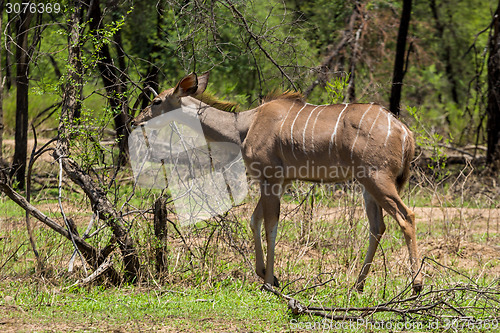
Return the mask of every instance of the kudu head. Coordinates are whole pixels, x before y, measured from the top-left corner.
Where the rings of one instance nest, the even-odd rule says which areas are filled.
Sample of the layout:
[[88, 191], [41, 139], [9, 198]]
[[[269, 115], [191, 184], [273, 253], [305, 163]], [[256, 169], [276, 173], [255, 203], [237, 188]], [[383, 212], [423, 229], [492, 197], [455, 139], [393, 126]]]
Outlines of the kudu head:
[[204, 92], [207, 86], [209, 75], [209, 71], [199, 76], [194, 73], [188, 75], [179, 81], [175, 87], [166, 90], [156, 96], [155, 97], [150, 105], [143, 110], [140, 114], [131, 121], [132, 129], [143, 124], [149, 120], [173, 110], [179, 109], [181, 106], [181, 98], [200, 94]]

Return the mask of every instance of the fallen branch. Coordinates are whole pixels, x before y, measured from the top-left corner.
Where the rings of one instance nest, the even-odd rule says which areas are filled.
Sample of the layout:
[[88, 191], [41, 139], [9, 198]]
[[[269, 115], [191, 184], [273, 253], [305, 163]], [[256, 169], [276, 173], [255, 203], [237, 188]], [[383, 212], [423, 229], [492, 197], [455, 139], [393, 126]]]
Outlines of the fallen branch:
[[[18, 193], [7, 183], [8, 179], [4, 171], [0, 169], [0, 192], [2, 192], [28, 213], [70, 241], [72, 237], [66, 229], [39, 210], [26, 200], [23, 196]], [[102, 255], [102, 251], [96, 249], [77, 235], [73, 235], [73, 238], [78, 248], [82, 253], [85, 259], [90, 266], [96, 269], [105, 259]], [[113, 269], [108, 275], [108, 276], [113, 284], [119, 284], [121, 280], [118, 273]]]
[[288, 300], [288, 305], [289, 309], [291, 309], [293, 314], [298, 315], [303, 314], [307, 314], [321, 317], [333, 320], [347, 320], [356, 321], [361, 317], [355, 316], [338, 316], [329, 314], [322, 311], [313, 310], [308, 307], [303, 305], [297, 300], [274, 289], [271, 285], [267, 283], [263, 285], [262, 289], [271, 292], [276, 295], [287, 300]]
[[[445, 288], [431, 289], [418, 295], [402, 298], [408, 291], [408, 286], [401, 292], [387, 302], [365, 307], [328, 307], [311, 305], [306, 306], [292, 296], [313, 288], [325, 285], [328, 281], [311, 287], [302, 289], [290, 295], [283, 294], [268, 284], [264, 284], [262, 289], [270, 292], [287, 301], [288, 308], [296, 315], [306, 314], [312, 316], [316, 316], [335, 321], [357, 321], [364, 320], [376, 313], [385, 312], [397, 314], [405, 320], [415, 320], [415, 315], [427, 318], [431, 317], [440, 321], [458, 320], [476, 322], [488, 317], [488, 320], [499, 320], [498, 313], [500, 302], [500, 291], [498, 287], [498, 279], [488, 286], [482, 287], [467, 276], [430, 258], [424, 257], [422, 263], [435, 264], [437, 268], [447, 270], [454, 274], [467, 278], [472, 284], [465, 285], [459, 284]], [[474, 299], [474, 303], [469, 302]], [[334, 313], [343, 313], [341, 315]]]
[[113, 256], [111, 255], [106, 258], [106, 259], [92, 274], [81, 280], [78, 280], [77, 282], [70, 286], [71, 287], [78, 285], [82, 286], [90, 283], [95, 280], [112, 267], [113, 261], [112, 262]]

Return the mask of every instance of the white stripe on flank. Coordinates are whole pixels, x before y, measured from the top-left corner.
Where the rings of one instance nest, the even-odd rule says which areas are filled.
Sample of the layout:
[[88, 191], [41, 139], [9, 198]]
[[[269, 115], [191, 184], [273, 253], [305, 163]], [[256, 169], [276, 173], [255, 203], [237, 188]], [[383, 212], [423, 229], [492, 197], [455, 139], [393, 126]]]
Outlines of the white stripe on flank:
[[408, 134], [407, 129], [406, 131], [405, 125], [402, 125], [402, 128], [404, 132], [402, 143], [402, 161], [401, 165], [403, 166], [404, 164], [405, 144], [406, 138]]
[[313, 113], [319, 106], [316, 106], [310, 113], [308, 117], [304, 126], [303, 135], [303, 150], [306, 154], [307, 155], [306, 147], [305, 143], [305, 139], [306, 129], [308, 125], [308, 123]]
[[357, 131], [355, 139], [351, 148], [351, 161], [353, 157], [353, 152], [356, 142], [358, 138], [360, 129], [364, 118], [367, 112], [372, 108], [373, 104], [372, 102], [371, 104], [368, 108], [363, 114], [360, 120]]
[[382, 108], [380, 108], [374, 121], [373, 122], [367, 137], [367, 141], [364, 148], [362, 153], [362, 157], [363, 157], [366, 150], [370, 141], [369, 138], [370, 140], [371, 133], [379, 117], [382, 110]]
[[295, 101], [294, 101], [288, 111], [285, 117], [282, 122], [280, 129], [279, 135], [280, 147], [283, 158], [284, 158], [285, 155], [284, 154], [282, 142], [282, 134], [283, 126], [285, 122], [288, 117], [289, 114], [295, 103]]
[[316, 116], [315, 120], [313, 124], [313, 127], [311, 135], [311, 151], [314, 155], [315, 150], [314, 147], [314, 133], [316, 124], [318, 120], [319, 116], [320, 115], [322, 111], [326, 109], [327, 105], [324, 105], [323, 109], [320, 110]]
[[384, 148], [387, 145], [388, 139], [391, 133], [391, 114], [389, 113], [387, 113], [388, 127], [388, 129], [386, 137], [384, 143]]
[[307, 102], [297, 113], [297, 114], [292, 123], [291, 128], [291, 143], [292, 153], [295, 159], [297, 160], [297, 158], [294, 151], [293, 131], [293, 128], [296, 121], [301, 112], [307, 105]]
[[329, 155], [331, 154], [331, 150], [335, 140], [335, 144], [336, 142], [336, 135], [339, 123], [342, 116], [342, 115], [347, 108], [349, 104], [350, 103], [346, 103], [344, 108], [339, 115], [333, 132], [330, 139], [329, 151]]

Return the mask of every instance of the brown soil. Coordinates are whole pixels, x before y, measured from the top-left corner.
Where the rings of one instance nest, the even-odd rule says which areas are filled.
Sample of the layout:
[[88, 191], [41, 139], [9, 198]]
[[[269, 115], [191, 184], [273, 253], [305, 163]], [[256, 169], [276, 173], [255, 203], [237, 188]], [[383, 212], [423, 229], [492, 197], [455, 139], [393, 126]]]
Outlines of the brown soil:
[[[46, 152], [43, 154], [37, 159], [40, 161], [49, 162], [53, 162], [54, 160], [50, 154], [50, 152]], [[3, 139], [3, 144], [9, 149], [13, 150], [15, 146], [15, 140], [11, 139]], [[43, 138], [38, 138], [37, 143], [37, 149], [39, 149], [51, 139]], [[30, 155], [32, 151], [34, 143], [34, 139], [29, 139], [28, 142], [28, 155]], [[10, 156], [12, 154], [6, 154], [6, 156]]]

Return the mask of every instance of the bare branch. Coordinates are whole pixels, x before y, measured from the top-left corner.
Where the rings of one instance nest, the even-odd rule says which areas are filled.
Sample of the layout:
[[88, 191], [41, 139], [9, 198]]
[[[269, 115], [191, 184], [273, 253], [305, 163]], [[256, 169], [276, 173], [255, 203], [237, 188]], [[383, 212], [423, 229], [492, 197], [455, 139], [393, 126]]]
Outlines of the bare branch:
[[261, 45], [259, 36], [254, 33], [250, 28], [247, 21], [243, 15], [234, 5], [230, 0], [225, 0], [236, 18], [242, 22], [245, 29], [253, 40], [254, 40], [256, 44], [259, 48], [264, 54], [273, 64], [290, 83], [294, 90], [298, 91], [298, 89], [294, 82], [278, 63], [277, 63], [265, 48]]

